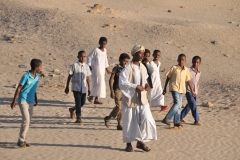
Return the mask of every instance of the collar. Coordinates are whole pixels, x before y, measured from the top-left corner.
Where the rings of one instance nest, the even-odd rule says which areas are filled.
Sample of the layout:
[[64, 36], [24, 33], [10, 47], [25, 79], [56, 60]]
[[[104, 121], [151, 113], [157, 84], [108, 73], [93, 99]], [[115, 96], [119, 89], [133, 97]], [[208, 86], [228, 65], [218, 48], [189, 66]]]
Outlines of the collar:
[[[195, 70], [191, 65], [190, 69], [195, 72]], [[197, 73], [200, 73], [200, 70], [198, 69]]]
[[85, 63], [82, 63], [78, 61], [77, 62], [80, 66], [84, 66]]
[[31, 71], [27, 71], [28, 76], [32, 79], [36, 79], [38, 75], [38, 73], [36, 73], [35, 78], [33, 78], [30, 72]]
[[[133, 61], [130, 61], [129, 64], [131, 67], [132, 68], [133, 68], [133, 64], [134, 66]], [[141, 61], [139, 61], [139, 66], [142, 66], [143, 65]]]
[[118, 65], [117, 63], [118, 67], [123, 68], [125, 68], [119, 64]]
[[176, 65], [178, 69], [184, 70], [185, 70], [185, 66], [183, 66], [183, 69], [178, 65]]

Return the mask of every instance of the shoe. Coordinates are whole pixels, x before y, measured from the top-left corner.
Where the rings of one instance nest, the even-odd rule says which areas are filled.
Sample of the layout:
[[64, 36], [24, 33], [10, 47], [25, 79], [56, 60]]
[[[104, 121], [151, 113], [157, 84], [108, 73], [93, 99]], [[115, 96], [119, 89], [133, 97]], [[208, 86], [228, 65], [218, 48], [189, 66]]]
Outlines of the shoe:
[[76, 118], [78, 119], [74, 122], [77, 123], [83, 123], [81, 119], [80, 118]]
[[110, 120], [110, 118], [109, 120], [107, 115], [104, 119], [105, 126], [108, 128], [109, 128]]
[[193, 125], [196, 125], [201, 126], [202, 124], [198, 121], [193, 123], [195, 124]]
[[170, 125], [170, 123], [165, 117], [161, 122], [165, 124]]
[[117, 128], [117, 130], [122, 130], [122, 125], [118, 125]]
[[94, 104], [103, 104], [103, 103], [97, 100], [96, 101], [95, 99]]
[[181, 126], [173, 126], [175, 127], [171, 127], [168, 129], [173, 130], [183, 130], [183, 127]]
[[181, 120], [180, 118], [180, 122], [186, 123], [187, 121], [182, 118]]
[[142, 149], [143, 151], [148, 152], [152, 150], [143, 143], [144, 142], [139, 142], [138, 140], [136, 148]]
[[26, 146], [27, 145], [23, 142], [19, 141], [17, 142], [17, 146], [22, 147], [20, 148], [25, 148]]
[[88, 98], [87, 96], [88, 101], [92, 104], [93, 102], [93, 98], [89, 96]]
[[131, 144], [127, 144], [126, 149], [125, 148], [126, 152], [133, 152], [133, 148]]
[[25, 142], [26, 147], [30, 147], [32, 145], [30, 144], [25, 141], [24, 144]]
[[181, 124], [174, 124], [174, 126], [179, 127], [183, 127], [183, 125]]
[[166, 105], [167, 106], [161, 106], [161, 108], [160, 113], [162, 111], [166, 111], [170, 109], [170, 106]]
[[69, 108], [70, 116], [71, 119], [75, 119], [76, 117], [75, 113], [73, 112], [76, 111], [72, 108]]

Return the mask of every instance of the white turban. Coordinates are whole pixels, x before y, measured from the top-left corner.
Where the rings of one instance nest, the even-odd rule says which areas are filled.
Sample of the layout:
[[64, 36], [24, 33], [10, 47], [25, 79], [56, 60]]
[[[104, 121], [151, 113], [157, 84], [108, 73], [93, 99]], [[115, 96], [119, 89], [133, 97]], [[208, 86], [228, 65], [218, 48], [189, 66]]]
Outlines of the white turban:
[[142, 50], [145, 51], [145, 50], [144, 46], [139, 45], [135, 45], [132, 49], [131, 51], [131, 55], [133, 55], [138, 52]]

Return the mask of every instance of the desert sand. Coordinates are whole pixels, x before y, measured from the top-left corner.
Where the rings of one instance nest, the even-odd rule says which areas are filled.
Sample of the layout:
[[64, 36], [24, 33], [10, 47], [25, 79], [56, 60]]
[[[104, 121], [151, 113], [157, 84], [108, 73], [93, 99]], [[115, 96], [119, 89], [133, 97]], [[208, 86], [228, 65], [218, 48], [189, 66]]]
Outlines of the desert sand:
[[[240, 62], [240, 0], [145, 0], [124, 0], [120, 1], [104, 0], [73, 0], [69, 1], [59, 0], [0, 0], [0, 80], [1, 84], [0, 95], [0, 160], [7, 160], [23, 159], [30, 160], [101, 159], [140, 159], [201, 159], [236, 160], [240, 159], [240, 84]], [[187, 57], [186, 66], [190, 66], [192, 56], [197, 55], [202, 56], [200, 90], [197, 100], [202, 126], [195, 126], [190, 112], [186, 118], [188, 123], [184, 124], [184, 131], [169, 130], [168, 126], [160, 122], [168, 112], [158, 112], [159, 108], [152, 108], [152, 112], [157, 125], [158, 140], [146, 143], [152, 150], [146, 153], [135, 148], [135, 142], [133, 144], [135, 150], [132, 154], [124, 151], [125, 145], [122, 141], [122, 132], [116, 130], [116, 120], [111, 120], [111, 126], [108, 130], [104, 125], [103, 118], [108, 115], [114, 106], [114, 102], [109, 95], [109, 89], [107, 85], [107, 98], [100, 100], [105, 104], [101, 105], [86, 104], [83, 108], [83, 124], [76, 124], [69, 116], [68, 108], [74, 106], [73, 94], [64, 94], [64, 89], [68, 74], [69, 66], [77, 60], [77, 52], [84, 49], [88, 54], [93, 48], [98, 47], [98, 40], [102, 35], [108, 38], [107, 50], [110, 69], [118, 62], [118, 56], [124, 52], [130, 54], [131, 48], [136, 44], [140, 44], [151, 50], [160, 49], [162, 53], [161, 61], [162, 67], [167, 69], [176, 64], [177, 54], [184, 53]], [[28, 148], [19, 149], [16, 145], [20, 126], [21, 116], [18, 106], [11, 111], [10, 106], [15, 90], [15, 84], [19, 82], [22, 75], [30, 68], [29, 63], [32, 58], [40, 58], [43, 62], [43, 72], [45, 77], [40, 78], [38, 93], [39, 104], [34, 110], [34, 115], [26, 140], [33, 145]], [[169, 91], [165, 97], [166, 104], [172, 105], [171, 95]], [[162, 85], [166, 78], [165, 74], [161, 73]], [[209, 102], [213, 105], [208, 106], [202, 105]], [[183, 104], [186, 104], [186, 98], [183, 96]], [[106, 85], [110, 76], [106, 75]]]

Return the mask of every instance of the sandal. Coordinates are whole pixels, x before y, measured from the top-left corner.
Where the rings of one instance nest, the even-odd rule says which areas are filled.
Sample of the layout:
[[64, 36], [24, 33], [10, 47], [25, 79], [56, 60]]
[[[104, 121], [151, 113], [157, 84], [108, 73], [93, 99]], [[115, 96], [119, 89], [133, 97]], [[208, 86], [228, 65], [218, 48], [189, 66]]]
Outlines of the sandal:
[[70, 116], [71, 119], [75, 119], [76, 117], [75, 112], [74, 114], [74, 109], [73, 108], [69, 108]]
[[102, 104], [104, 103], [97, 101], [99, 100], [96, 101], [95, 99], [94, 104]]
[[125, 148], [126, 152], [133, 152], [133, 148], [131, 144], [128, 145], [127, 143], [126, 150]]
[[143, 151], [148, 152], [151, 150], [150, 148], [146, 146], [143, 142], [139, 142], [138, 140], [137, 145], [136, 147], [143, 150]]
[[93, 103], [93, 98], [89, 96], [88, 98], [87, 96], [88, 101], [91, 103]]
[[122, 126], [120, 125], [118, 125], [117, 128], [117, 130], [122, 130]]
[[170, 106], [166, 105], [167, 106], [161, 106], [161, 108], [160, 113], [161, 111], [165, 111], [169, 110]]
[[110, 120], [109, 120], [107, 115], [104, 119], [105, 125], [108, 129], [109, 128]]

